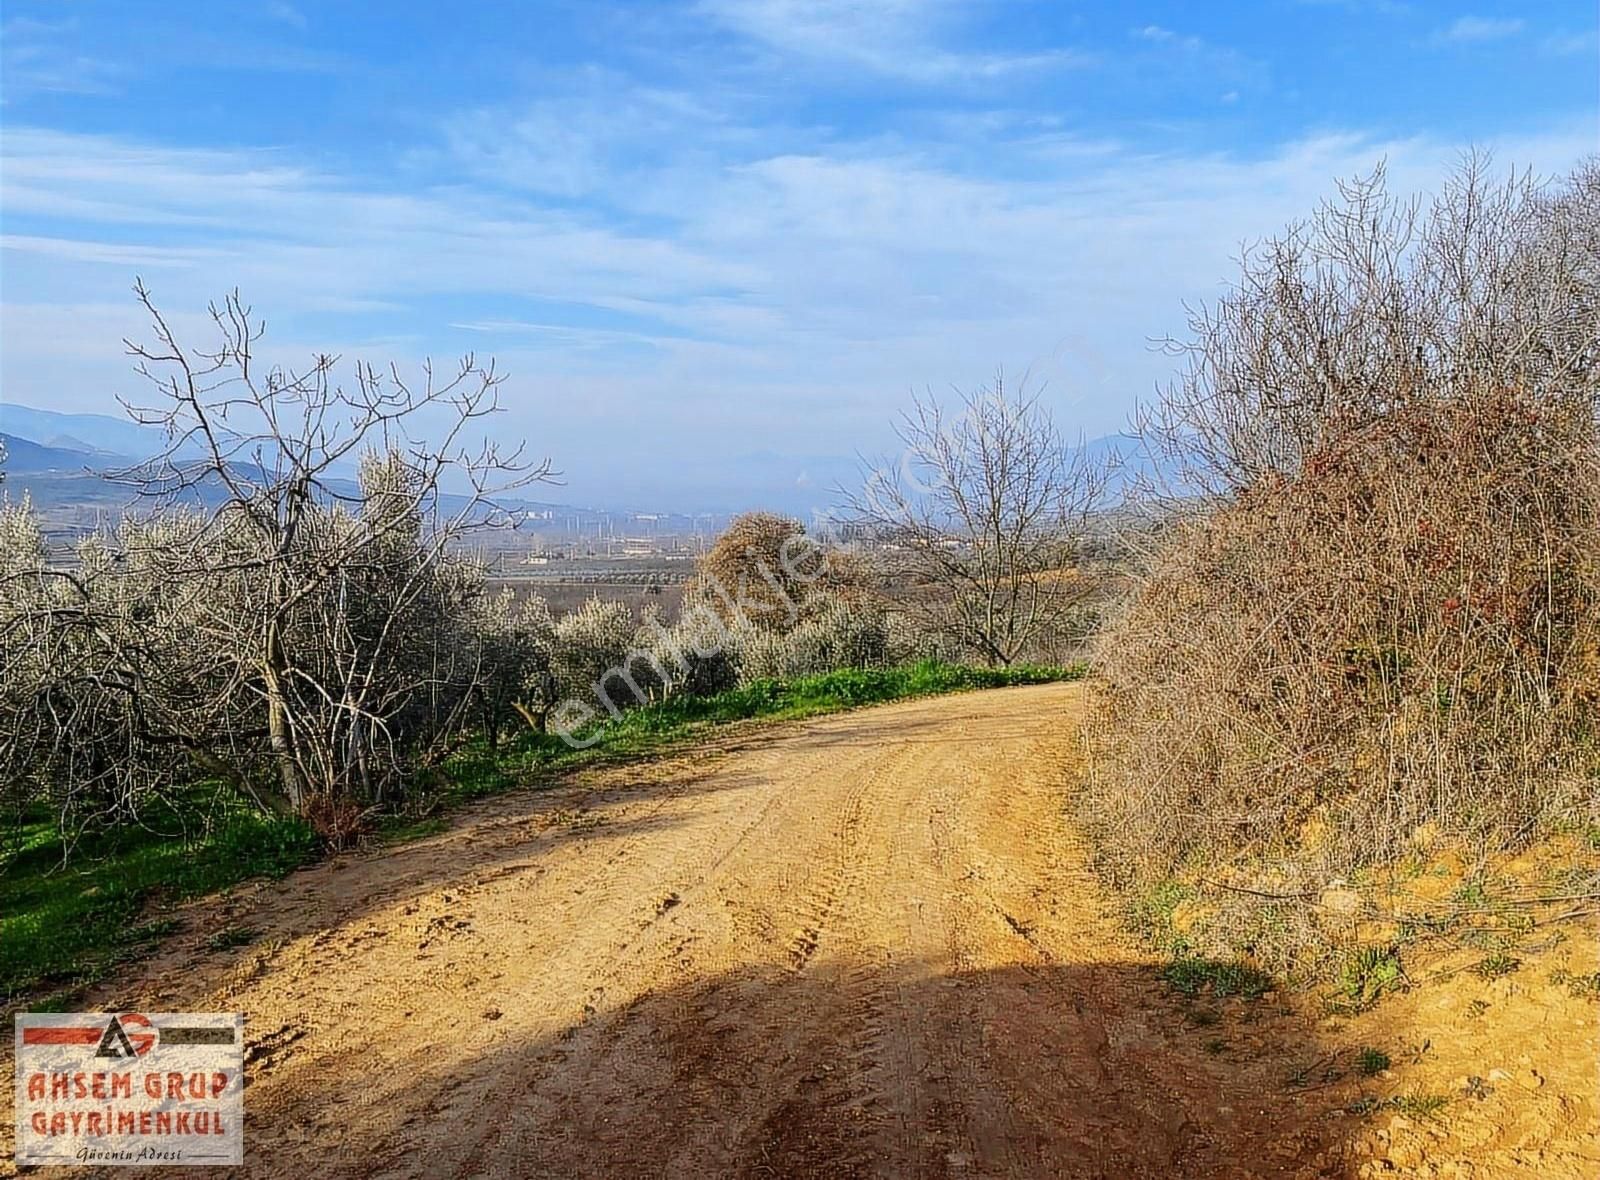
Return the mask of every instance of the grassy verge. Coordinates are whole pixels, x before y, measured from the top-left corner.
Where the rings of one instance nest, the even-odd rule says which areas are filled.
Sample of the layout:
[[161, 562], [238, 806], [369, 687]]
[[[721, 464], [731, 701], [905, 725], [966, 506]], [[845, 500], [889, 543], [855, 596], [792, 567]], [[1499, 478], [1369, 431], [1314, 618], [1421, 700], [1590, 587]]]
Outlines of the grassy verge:
[[[528, 733], [493, 754], [480, 744], [464, 752], [449, 766], [450, 785], [436, 802], [444, 806], [525, 784], [555, 772], [649, 756], [692, 741], [711, 727], [750, 719], [791, 720], [893, 701], [970, 690], [1040, 684], [1081, 679], [1086, 673], [1085, 665], [979, 668], [929, 661], [897, 668], [847, 669], [788, 681], [762, 680], [710, 697], [678, 697], [629, 711], [575, 735], [589, 745], [575, 749], [557, 735]], [[400, 821], [388, 831], [409, 832], [415, 817]]]
[[264, 816], [237, 802], [207, 808], [210, 823], [196, 824], [197, 799], [147, 809], [138, 824], [100, 831], [79, 841], [64, 864], [61, 834], [48, 816], [30, 816], [9, 836], [0, 859], [0, 1006], [8, 1006], [18, 997], [54, 991], [35, 1007], [52, 1007], [68, 1002], [72, 993], [104, 976], [119, 963], [148, 952], [174, 925], [160, 916], [160, 906], [217, 891], [249, 877], [282, 875], [315, 855], [316, 839], [310, 828], [298, 820]]
[[[63, 865], [61, 833], [46, 815], [28, 816], [0, 849], [0, 1007], [38, 996], [44, 1005], [67, 1003], [72, 993], [102, 978], [118, 964], [145, 953], [173, 926], [159, 917], [158, 907], [220, 890], [252, 877], [281, 875], [314, 858], [320, 850], [313, 832], [298, 820], [262, 816], [239, 801], [222, 801], [213, 792], [146, 811], [141, 824], [119, 826], [79, 842]], [[984, 669], [929, 662], [901, 668], [847, 670], [785, 682], [764, 680], [709, 698], [678, 698], [624, 713], [581, 736], [593, 744], [575, 750], [553, 735], [527, 734], [493, 753], [479, 743], [451, 761], [443, 790], [430, 794], [426, 811], [389, 816], [379, 830], [388, 843], [430, 836], [446, 826], [440, 812], [480, 796], [535, 783], [579, 766], [641, 758], [686, 743], [716, 725], [757, 718], [794, 719], [895, 700], [967, 690], [1079, 679], [1082, 666]]]

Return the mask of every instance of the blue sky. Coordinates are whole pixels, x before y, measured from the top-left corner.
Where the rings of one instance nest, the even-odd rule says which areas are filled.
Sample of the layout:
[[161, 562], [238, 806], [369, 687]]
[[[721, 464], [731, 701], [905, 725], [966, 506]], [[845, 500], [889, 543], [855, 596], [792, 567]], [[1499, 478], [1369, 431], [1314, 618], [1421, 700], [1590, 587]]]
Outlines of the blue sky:
[[1042, 381], [1062, 423], [1093, 436], [1114, 431], [1171, 370], [1150, 339], [1183, 329], [1183, 303], [1215, 295], [1242, 244], [1309, 210], [1335, 181], [1387, 159], [1396, 188], [1427, 189], [1470, 144], [1550, 175], [1600, 148], [1600, 44], [1594, 0], [1529, 4], [1268, 0], [1251, 3], [1046, 3], [1029, 0], [704, 0], [694, 3], [432, 4], [235, 0], [93, 3], [8, 1], [1, 37], [0, 397], [55, 409], [104, 411], [135, 386], [119, 339], [140, 329], [128, 288], [140, 273], [179, 327], [202, 344], [205, 300], [237, 284], [269, 322], [271, 350], [287, 359], [317, 350], [415, 364], [425, 355], [494, 354], [511, 373], [503, 431], [552, 456], [571, 485], [559, 498], [686, 508], [804, 500], [856, 450], [878, 451], [909, 390], [979, 384], [1000, 368]]

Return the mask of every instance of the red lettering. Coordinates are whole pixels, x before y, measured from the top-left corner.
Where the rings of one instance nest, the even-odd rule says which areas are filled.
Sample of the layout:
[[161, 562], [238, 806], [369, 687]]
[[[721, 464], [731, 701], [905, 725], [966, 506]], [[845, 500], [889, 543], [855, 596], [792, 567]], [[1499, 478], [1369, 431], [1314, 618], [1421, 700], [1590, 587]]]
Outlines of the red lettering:
[[45, 1073], [34, 1073], [29, 1076], [27, 1087], [27, 1096], [29, 1100], [39, 1100], [44, 1098], [47, 1092], [48, 1081]]
[[132, 1073], [123, 1073], [111, 1075], [111, 1098], [121, 1097], [131, 1098]]

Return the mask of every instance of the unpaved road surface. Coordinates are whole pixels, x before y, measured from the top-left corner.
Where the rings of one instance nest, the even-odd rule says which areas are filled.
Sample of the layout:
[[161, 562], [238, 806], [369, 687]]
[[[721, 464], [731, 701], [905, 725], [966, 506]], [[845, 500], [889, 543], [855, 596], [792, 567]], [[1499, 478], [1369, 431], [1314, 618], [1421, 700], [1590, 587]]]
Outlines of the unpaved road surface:
[[[315, 868], [188, 914], [188, 941], [99, 998], [109, 1006], [244, 1011], [251, 1058], [245, 1172], [257, 1176], [842, 1177], [1163, 1177], [1343, 1174], [1335, 1144], [1342, 1126], [1320, 1094], [1285, 1089], [1286, 1071], [1323, 1056], [1288, 1015], [1241, 1024], [1226, 1007], [1199, 1029], [1157, 981], [1147, 956], [1122, 932], [1063, 815], [1080, 688], [1051, 685], [905, 703], [726, 738], [693, 756], [592, 774], [570, 786], [503, 797], [474, 809], [447, 832], [401, 848]], [[205, 951], [204, 935], [230, 923], [256, 932], [244, 950]], [[1219, 1032], [1249, 1052], [1219, 1054]]]

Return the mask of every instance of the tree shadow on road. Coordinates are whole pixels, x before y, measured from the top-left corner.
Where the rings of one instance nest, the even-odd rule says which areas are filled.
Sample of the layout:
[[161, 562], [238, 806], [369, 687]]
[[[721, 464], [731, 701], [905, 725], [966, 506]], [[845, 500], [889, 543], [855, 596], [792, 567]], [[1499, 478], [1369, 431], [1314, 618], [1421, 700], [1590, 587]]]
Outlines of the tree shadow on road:
[[[292, 1084], [251, 1088], [252, 1171], [287, 1176], [300, 1166], [343, 1175], [619, 1177], [1306, 1177], [1343, 1175], [1337, 1145], [1357, 1123], [1308, 1072], [1332, 1052], [1271, 1002], [1180, 1006], [1149, 969], [1135, 964], [1017, 965], [947, 974], [920, 969], [815, 961], [795, 969], [749, 968], [630, 996], [610, 996], [559, 1031], [533, 1036], [514, 1032], [515, 1011], [490, 1027], [475, 1013], [441, 1014], [462, 1033], [454, 1040], [419, 1024], [423, 1045], [375, 1057], [370, 1089], [329, 1123], [322, 1088]], [[325, 1062], [289, 1059], [277, 1068], [321, 1077]], [[315, 1139], [295, 1140], [320, 1120]]]

